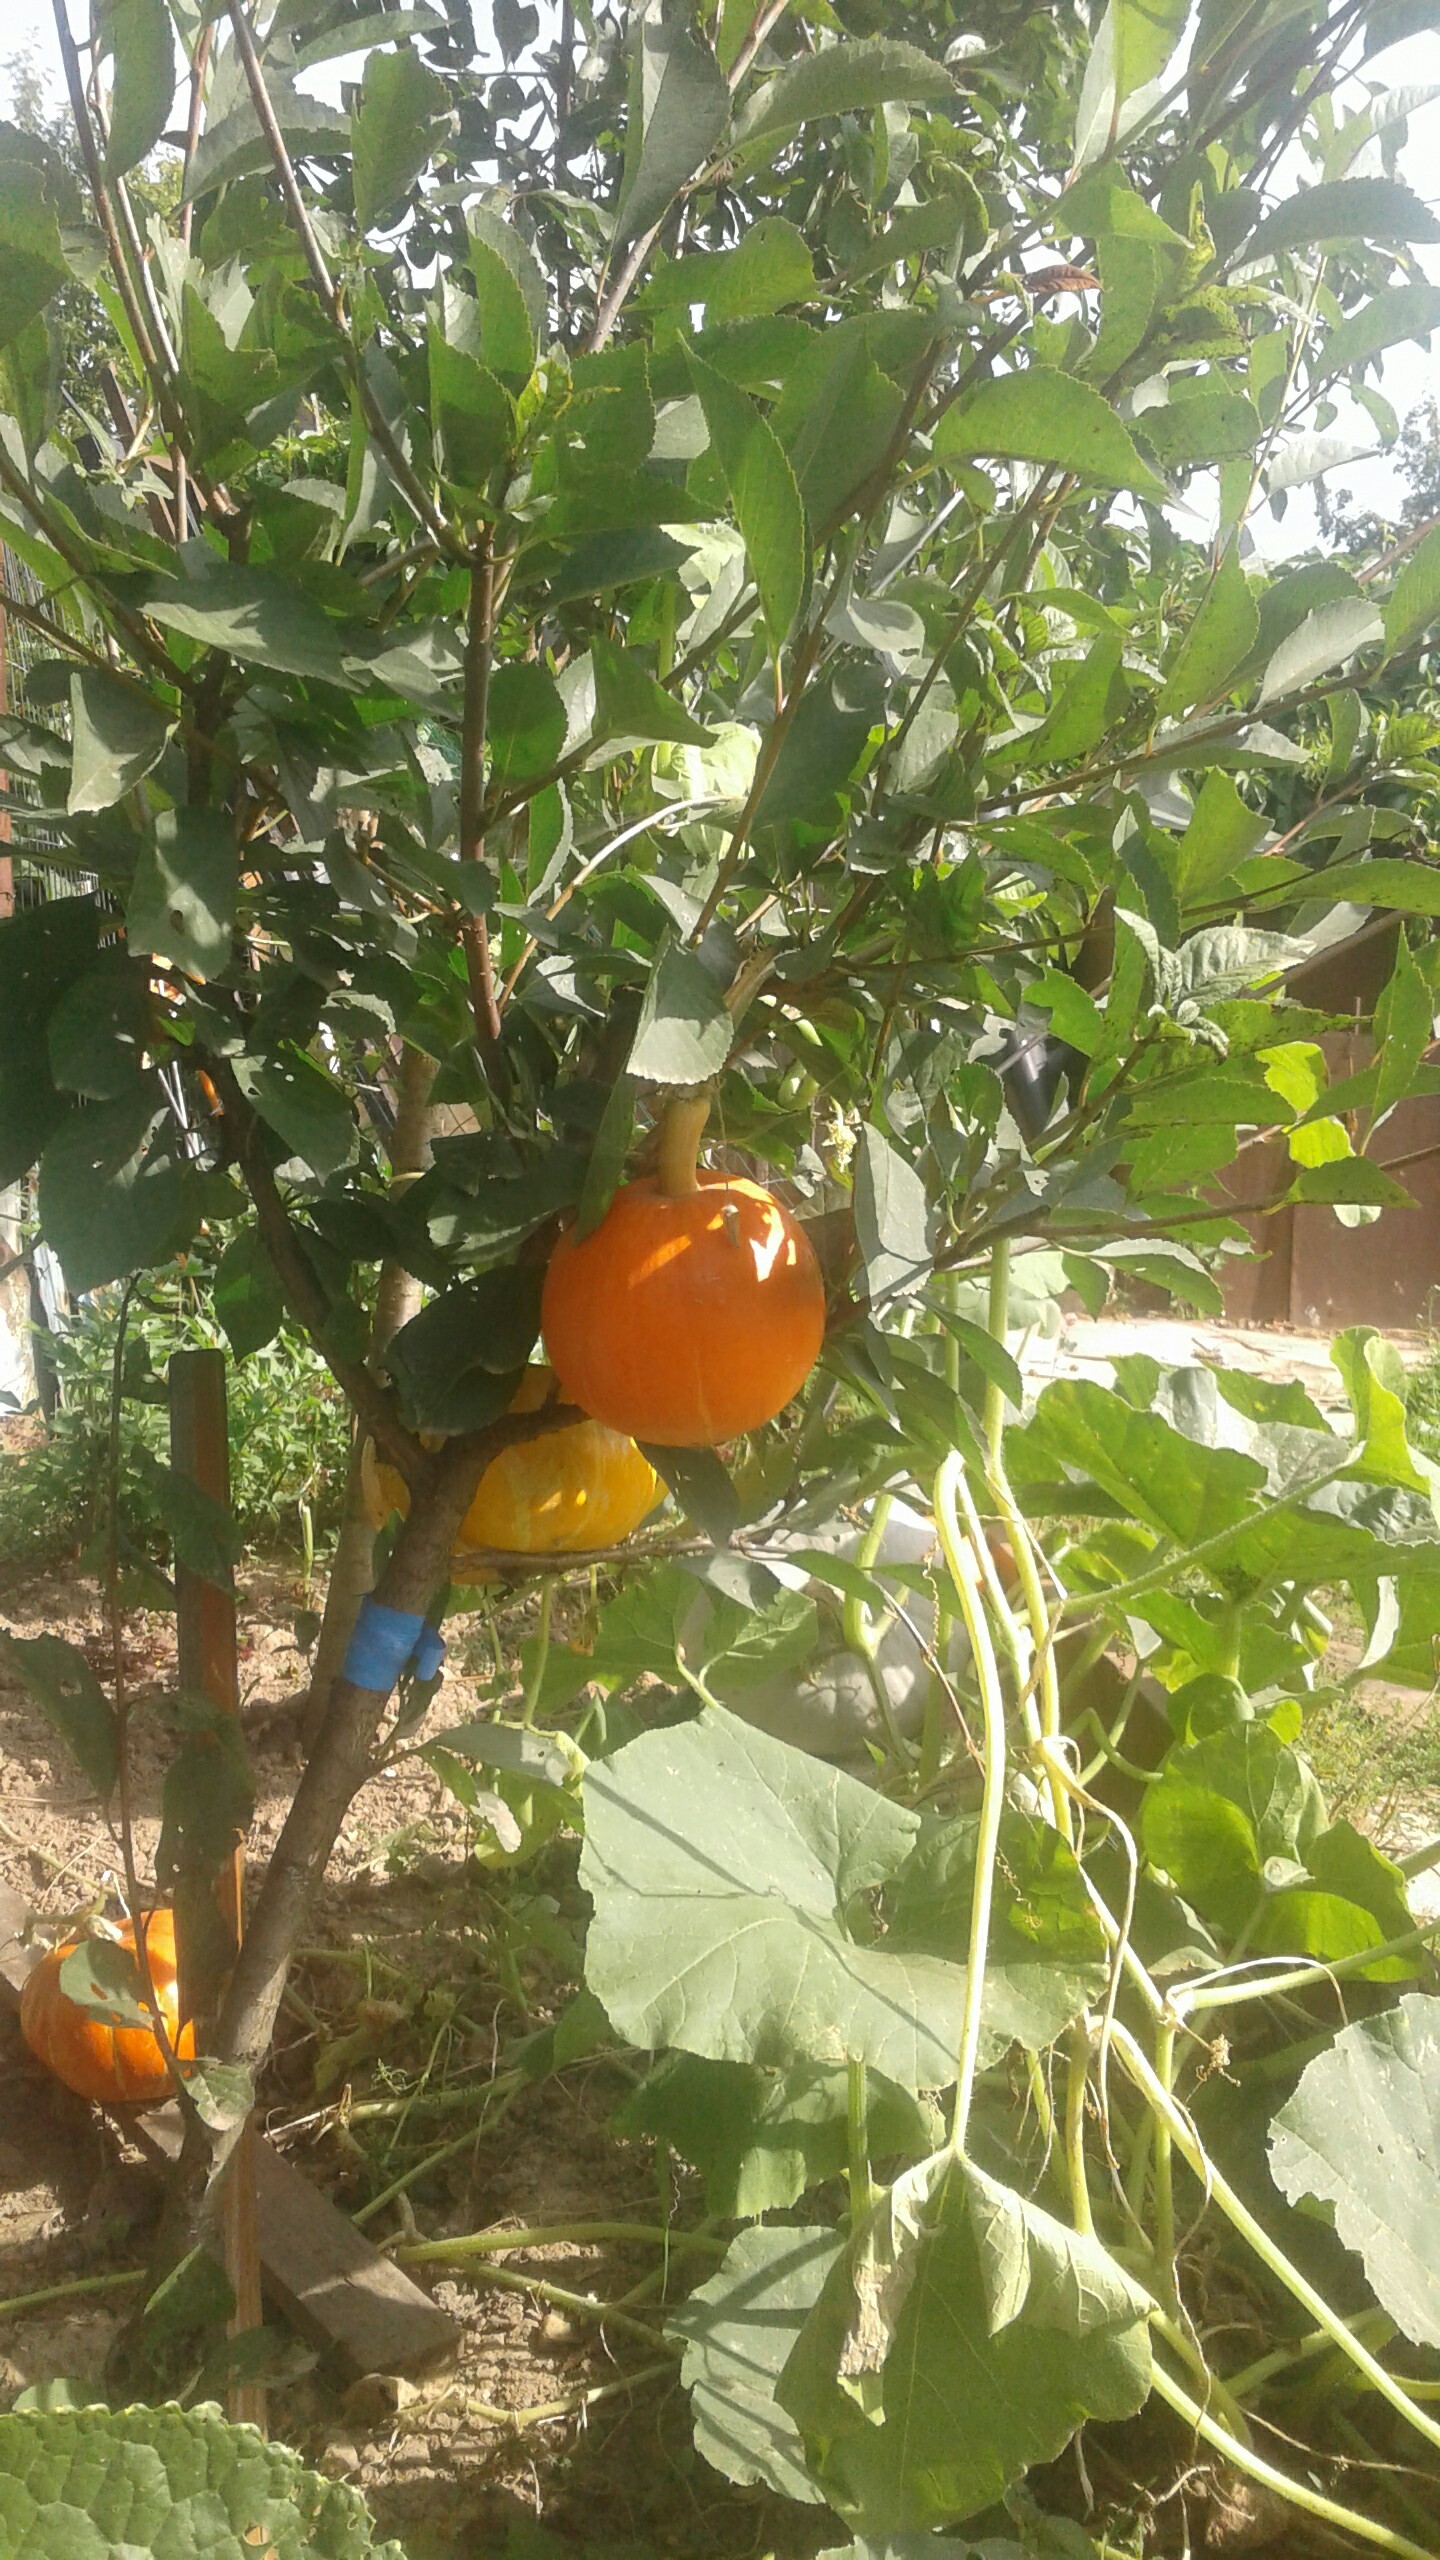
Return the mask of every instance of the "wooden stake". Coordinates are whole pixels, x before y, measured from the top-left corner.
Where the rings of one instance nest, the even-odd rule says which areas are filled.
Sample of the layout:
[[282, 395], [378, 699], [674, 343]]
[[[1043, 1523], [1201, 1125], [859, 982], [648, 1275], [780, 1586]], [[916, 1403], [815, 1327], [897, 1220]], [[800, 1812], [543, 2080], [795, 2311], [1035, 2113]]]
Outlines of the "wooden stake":
[[[169, 1364], [171, 1465], [212, 1499], [229, 1508], [228, 1435], [224, 1354], [217, 1349], [174, 1353]], [[181, 1689], [201, 1693], [223, 1712], [237, 1714], [239, 1706], [235, 1595], [229, 1575], [224, 1588], [200, 1576], [176, 1560], [178, 1675]], [[258, 2330], [262, 2322], [260, 2260], [257, 2237], [255, 2128], [248, 2123], [233, 2150], [223, 2180], [220, 2216], [225, 2271], [235, 2300], [229, 2329], [232, 2339]], [[244, 1847], [239, 1845], [218, 1879], [217, 1898], [232, 1948], [238, 1948], [243, 1932]], [[181, 1939], [178, 1943], [182, 2010], [202, 2020], [214, 2017], [222, 1985], [196, 1978]], [[264, 2427], [266, 2414], [264, 2385], [238, 2377], [229, 2385], [230, 2418]]]

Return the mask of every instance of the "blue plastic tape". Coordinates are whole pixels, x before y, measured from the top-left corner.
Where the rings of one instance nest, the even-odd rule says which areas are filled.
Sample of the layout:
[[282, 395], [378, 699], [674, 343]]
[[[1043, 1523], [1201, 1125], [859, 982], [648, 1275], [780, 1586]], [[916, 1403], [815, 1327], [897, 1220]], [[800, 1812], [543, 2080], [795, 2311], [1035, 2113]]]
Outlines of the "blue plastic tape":
[[388, 1608], [368, 1596], [362, 1602], [342, 1668], [342, 1676], [358, 1686], [388, 1695], [407, 1672], [424, 1681], [437, 1676], [446, 1653], [443, 1637], [420, 1615]]

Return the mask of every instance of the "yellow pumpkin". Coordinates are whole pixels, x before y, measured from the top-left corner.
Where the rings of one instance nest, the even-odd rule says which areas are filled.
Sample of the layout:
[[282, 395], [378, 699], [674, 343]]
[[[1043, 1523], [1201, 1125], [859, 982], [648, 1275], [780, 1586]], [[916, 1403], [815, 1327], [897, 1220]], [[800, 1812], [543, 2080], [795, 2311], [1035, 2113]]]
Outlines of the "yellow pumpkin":
[[[587, 1419], [500, 1452], [483, 1475], [459, 1532], [454, 1562], [472, 1580], [478, 1576], [467, 1560], [477, 1549], [522, 1556], [582, 1553], [619, 1544], [637, 1528], [660, 1497], [660, 1480], [633, 1440]], [[378, 1528], [392, 1512], [407, 1513], [409, 1493], [399, 1473], [379, 1459], [368, 1441], [361, 1457], [366, 1509]], [[537, 1412], [555, 1392], [554, 1372], [541, 1365], [530, 1367], [509, 1409], [517, 1413]]]

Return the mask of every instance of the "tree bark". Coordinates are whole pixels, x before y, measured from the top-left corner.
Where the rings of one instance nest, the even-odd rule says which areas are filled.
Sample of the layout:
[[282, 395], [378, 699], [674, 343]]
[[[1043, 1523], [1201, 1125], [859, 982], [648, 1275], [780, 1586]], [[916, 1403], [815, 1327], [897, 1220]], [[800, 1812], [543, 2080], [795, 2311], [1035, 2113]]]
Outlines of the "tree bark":
[[[341, 1522], [327, 1588], [324, 1613], [303, 1712], [302, 1731], [307, 1742], [313, 1738], [350, 1639], [360, 1602], [372, 1587], [375, 1533], [365, 1504], [361, 1472], [362, 1432], [353, 1433]], [[430, 1162], [430, 1097], [436, 1064], [414, 1047], [404, 1047], [400, 1063], [396, 1118], [390, 1149], [392, 1182], [395, 1186], [425, 1170]], [[404, 1323], [418, 1310], [420, 1286], [398, 1261], [381, 1265], [368, 1354], [372, 1367]]]

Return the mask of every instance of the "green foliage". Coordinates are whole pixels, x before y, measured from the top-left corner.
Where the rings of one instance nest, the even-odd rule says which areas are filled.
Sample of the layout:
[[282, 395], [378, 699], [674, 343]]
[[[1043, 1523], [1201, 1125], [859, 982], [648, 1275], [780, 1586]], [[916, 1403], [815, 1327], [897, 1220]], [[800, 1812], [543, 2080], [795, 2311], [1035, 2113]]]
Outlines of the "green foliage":
[[[338, 1519], [345, 1469], [345, 1409], [317, 1357], [291, 1335], [284, 1333], [235, 1363], [229, 1377], [233, 1535], [264, 1548], [294, 1548]], [[59, 1400], [41, 1441], [6, 1456], [0, 1467], [0, 1560], [50, 1563], [78, 1550], [94, 1560], [105, 1519], [109, 1395], [118, 1311], [104, 1296], [77, 1311], [64, 1332], [40, 1339], [41, 1356], [54, 1363]], [[164, 1407], [164, 1370], [172, 1350], [212, 1346], [225, 1340], [196, 1278], [150, 1292], [131, 1312], [124, 1401], [121, 1408], [122, 1527], [136, 1558], [174, 1548], [177, 1522], [167, 1515], [168, 1428]], [[216, 1313], [225, 1322], [224, 1267], [216, 1283]]]
[[[1294, 2009], [1337, 1976], [1382, 2008], [1419, 1969], [1402, 1875], [1323, 1801], [1302, 1730], [1327, 1662], [1324, 1594], [1363, 1626], [1365, 1669], [1428, 1686], [1440, 1623], [1435, 1481], [1396, 1360], [1364, 1331], [1335, 1346], [1349, 1425], [1224, 1375], [1122, 1361], [1113, 1387], [1061, 1381], [1024, 1409], [1007, 1333], [1134, 1276], [1212, 1310], [1242, 1229], [1219, 1183], [1260, 1137], [1275, 1141], [1275, 1206], [1364, 1221], [1406, 1201], [1374, 1140], [1395, 1105], [1432, 1088], [1435, 553], [1260, 570], [1245, 518], [1334, 466], [1333, 400], [1432, 316], [1411, 251], [1437, 228], [1387, 163], [1404, 121], [1337, 117], [1330, 88], [1394, 10], [1204, 0], [1182, 80], [1168, 78], [1186, 12], [1119, 0], [1098, 14], [921, 0], [898, 35], [872, 0], [601, 10], [573, 81], [509, 7], [474, 55], [456, 20], [382, 12], [342, 111], [299, 85], [344, 36], [328, 0], [289, 0], [248, 51], [215, 19], [199, 136], [143, 258], [130, 178], [201, 43], [191, 19], [115, 0], [106, 220], [48, 138], [0, 129], [0, 528], [55, 622], [3, 747], [33, 790], [15, 830], [76, 876], [75, 897], [0, 924], [0, 1180], [26, 1179], [73, 1288], [168, 1272], [198, 1237], [236, 1369], [238, 1512], [311, 1495], [319, 1448], [276, 1394], [318, 1396], [297, 1330], [413, 1481], [378, 1596], [408, 1613], [431, 1607], [464, 1492], [532, 1354], [554, 1221], [596, 1222], [674, 1089], [707, 1084], [726, 1155], [781, 1186], [822, 1247], [832, 1306], [825, 1355], [789, 1415], [726, 1454], [666, 1467], [705, 1544], [663, 1530], [566, 1643], [537, 1642], [522, 1723], [574, 1714], [585, 1745], [554, 1784], [505, 1724], [428, 1747], [510, 1858], [583, 1821], [590, 2000], [654, 2066], [630, 2117], [697, 2159], [721, 2210], [803, 2214], [745, 2232], [679, 2325], [706, 2458], [887, 2537], [978, 2520], [1075, 2433], [1161, 2397], [1273, 2489], [1237, 2402], [1261, 2395], [1211, 2316], [1210, 2267], [1267, 2331], [1292, 2301], [1354, 2362], [1369, 2352], [1305, 2286], [1277, 2197], [1255, 2223], [1192, 2131], [1243, 2144], [1219, 2050], [1266, 2087], [1294, 2076]], [[1412, 919], [1376, 1018], [1384, 1056], [1338, 1083], [1288, 973], [1392, 915]], [[166, 1805], [165, 1872], [190, 1888], [246, 1818], [243, 1776], [192, 1727]], [[123, 1407], [124, 1489], [200, 1571], [224, 1568], [221, 1526], [158, 1472], [157, 1416]], [[66, 398], [86, 372], [50, 325], [76, 293], [144, 396], [118, 441]], [[390, 1178], [390, 1121], [421, 1061], [451, 1119], [427, 1167]], [[93, 1481], [99, 1374], [15, 1483]], [[1333, 2526], [1353, 2526], [1318, 2440], [1298, 2455], [1290, 2494]], [[380, 1283], [426, 1297], [372, 1364]], [[1389, 2369], [1360, 2367], [1413, 2436], [1437, 2432]], [[1017, 1556], [1018, 1599], [985, 1556], [968, 1502]], [[104, 1721], [34, 1663], [92, 1755]], [[787, 1715], [823, 1703], [823, 1761], [784, 1738]], [[1197, 2176], [1195, 2249], [1176, 2207], [1175, 2151]], [[1218, 470], [1214, 542], [1182, 506]], [[921, 1513], [919, 1543], [885, 1542], [897, 1493]], [[319, 1880], [319, 1825], [281, 1875]], [[229, 2011], [263, 2000], [245, 1947]]]
[[82, 2405], [0, 2414], [0, 2520], [12, 2549], [84, 2552], [87, 2560], [119, 2560], [119, 2553], [154, 2560], [250, 2560], [258, 2528], [278, 2560], [402, 2560], [398, 2545], [375, 2543], [362, 2500], [354, 2490], [311, 2473], [285, 2446], [267, 2442], [252, 2428], [232, 2426], [210, 2406], [109, 2409]]

